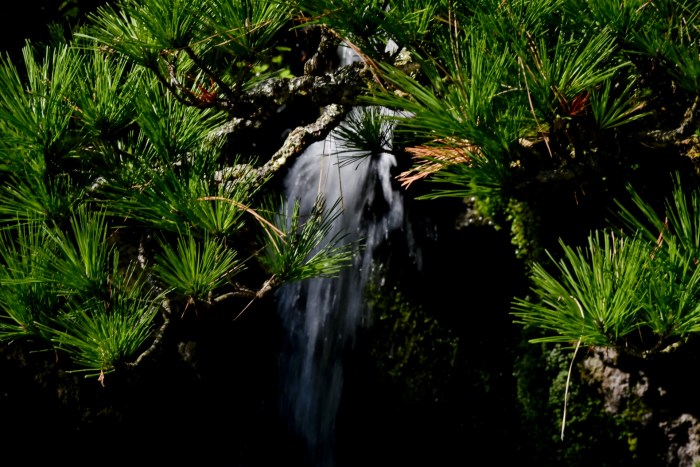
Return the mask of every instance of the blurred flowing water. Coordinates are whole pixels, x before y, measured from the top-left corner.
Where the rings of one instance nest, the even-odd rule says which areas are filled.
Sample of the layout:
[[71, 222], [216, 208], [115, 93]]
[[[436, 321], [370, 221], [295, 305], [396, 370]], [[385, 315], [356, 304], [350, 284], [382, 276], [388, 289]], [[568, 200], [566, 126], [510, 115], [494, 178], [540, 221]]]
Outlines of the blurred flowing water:
[[[306, 150], [295, 163], [285, 181], [287, 203], [291, 208], [298, 199], [302, 213], [309, 213], [319, 193], [325, 197], [327, 207], [340, 198], [342, 214], [337, 218], [329, 237], [338, 232], [347, 235], [345, 241], [363, 239], [364, 247], [356, 251], [353, 264], [336, 278], [318, 278], [285, 285], [278, 293], [278, 310], [287, 334], [286, 350], [281, 356], [280, 368], [282, 383], [282, 410], [294, 434], [307, 443], [311, 465], [329, 467], [335, 464], [334, 454], [336, 419], [344, 386], [343, 356], [351, 351], [356, 332], [368, 317], [364, 293], [369, 280], [377, 280], [373, 255], [390, 233], [398, 229], [410, 230], [405, 219], [402, 195], [393, 184], [391, 170], [397, 164], [394, 156], [388, 152], [350, 160], [353, 155], [346, 150], [337, 133], [332, 132], [325, 141], [317, 142]], [[353, 59], [349, 49], [341, 48], [341, 65]]]

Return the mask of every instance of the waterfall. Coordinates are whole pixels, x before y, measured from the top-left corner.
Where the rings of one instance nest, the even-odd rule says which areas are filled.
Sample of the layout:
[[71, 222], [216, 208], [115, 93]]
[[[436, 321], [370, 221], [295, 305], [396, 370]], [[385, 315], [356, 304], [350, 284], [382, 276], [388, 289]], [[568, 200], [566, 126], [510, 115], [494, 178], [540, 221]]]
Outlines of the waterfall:
[[[394, 156], [387, 152], [366, 157], [351, 159], [338, 134], [333, 131], [326, 140], [313, 144], [296, 161], [285, 181], [287, 204], [291, 207], [298, 199], [302, 213], [309, 212], [319, 193], [325, 197], [327, 207], [340, 198], [342, 213], [335, 222], [330, 237], [336, 232], [347, 234], [346, 241], [364, 239], [364, 248], [356, 253], [353, 264], [336, 278], [318, 278], [285, 285], [278, 291], [278, 308], [288, 339], [285, 351], [281, 357], [282, 408], [293, 432], [307, 443], [312, 465], [328, 467], [334, 464], [334, 451], [336, 416], [340, 404], [344, 381], [342, 355], [351, 347], [358, 328], [367, 316], [363, 293], [373, 271], [373, 253], [392, 231], [406, 227], [402, 195], [392, 184], [391, 169], [397, 164]], [[341, 47], [341, 62], [354, 59], [347, 48]]]

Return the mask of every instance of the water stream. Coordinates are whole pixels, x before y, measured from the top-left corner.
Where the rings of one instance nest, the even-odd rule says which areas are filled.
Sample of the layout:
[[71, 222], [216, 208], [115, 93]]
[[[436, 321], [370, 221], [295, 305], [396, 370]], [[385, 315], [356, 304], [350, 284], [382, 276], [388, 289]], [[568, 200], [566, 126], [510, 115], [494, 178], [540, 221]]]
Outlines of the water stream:
[[[336, 418], [344, 385], [343, 355], [351, 349], [358, 328], [368, 316], [363, 293], [373, 273], [373, 254], [393, 230], [407, 228], [402, 195], [392, 183], [391, 169], [397, 164], [394, 156], [387, 152], [353, 160], [345, 164], [342, 159], [353, 156], [345, 151], [335, 131], [326, 140], [313, 144], [295, 163], [285, 181], [287, 203], [291, 206], [299, 199], [302, 213], [309, 212], [319, 192], [325, 197], [327, 207], [340, 198], [342, 213], [333, 226], [331, 236], [336, 232], [347, 234], [346, 241], [364, 239], [364, 248], [356, 253], [353, 265], [336, 278], [320, 278], [289, 284], [279, 290], [278, 307], [288, 338], [286, 351], [281, 357], [282, 409], [292, 431], [307, 443], [312, 465], [329, 467], [334, 465], [334, 453]], [[343, 51], [345, 61], [353, 58]]]

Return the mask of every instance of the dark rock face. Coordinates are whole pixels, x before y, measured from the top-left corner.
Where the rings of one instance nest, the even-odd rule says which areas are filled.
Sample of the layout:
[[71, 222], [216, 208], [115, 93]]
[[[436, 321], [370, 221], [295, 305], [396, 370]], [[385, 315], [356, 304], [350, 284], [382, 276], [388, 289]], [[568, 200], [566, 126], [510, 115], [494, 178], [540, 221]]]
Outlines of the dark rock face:
[[638, 458], [655, 459], [653, 465], [695, 466], [700, 460], [700, 424], [697, 398], [689, 387], [693, 385], [687, 378], [687, 372], [697, 358], [692, 350], [683, 350], [677, 355], [663, 355], [650, 361], [628, 358], [611, 349], [593, 349], [580, 364], [583, 376], [589, 383], [597, 387], [604, 402], [605, 409], [609, 414], [624, 417], [638, 427], [639, 440], [637, 446]]

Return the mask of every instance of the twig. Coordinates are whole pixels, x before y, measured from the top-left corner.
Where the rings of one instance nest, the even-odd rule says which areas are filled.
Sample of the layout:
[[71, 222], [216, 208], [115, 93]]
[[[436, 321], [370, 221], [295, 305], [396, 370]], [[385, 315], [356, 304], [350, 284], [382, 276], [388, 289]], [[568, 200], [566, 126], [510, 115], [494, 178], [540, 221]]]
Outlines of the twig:
[[[573, 366], [576, 359], [577, 354], [582, 342], [583, 334], [583, 328], [582, 333], [578, 341], [568, 370], [566, 383], [565, 388], [564, 402], [562, 422], [561, 435], [561, 440], [563, 440], [564, 436], [566, 421], [567, 412], [568, 396], [569, 389], [571, 376], [573, 370]], [[571, 297], [576, 303], [578, 307], [582, 317], [585, 321], [585, 317], [582, 307], [580, 303], [575, 297]], [[582, 325], [582, 329], [585, 324], [585, 322]]]
[[536, 115], [528, 84], [527, 75], [522, 59], [518, 56], [518, 62], [523, 72], [523, 76], [525, 83], [530, 109], [536, 124], [538, 128], [538, 132], [542, 134], [543, 139], [548, 150], [550, 157], [554, 157], [548, 141], [548, 136], [543, 132], [541, 130], [542, 127], [539, 122]]
[[140, 354], [133, 363], [126, 363], [127, 367], [133, 368], [137, 366], [146, 358], [156, 350], [160, 345], [164, 337], [166, 331], [170, 323], [170, 311], [169, 302], [166, 298], [161, 305], [165, 312], [162, 315], [164, 320], [158, 331], [156, 331], [154, 339], [150, 347]]
[[285, 234], [278, 228], [251, 208], [241, 203], [231, 199], [219, 196], [206, 196], [196, 199], [199, 201], [222, 201], [230, 203], [250, 214], [254, 217], [260, 222], [266, 225], [274, 231], [281, 237], [284, 238]]
[[261, 298], [274, 288], [273, 287], [276, 285], [276, 276], [274, 275], [269, 278], [255, 294], [255, 295], [243, 309], [234, 317], [233, 321], [238, 320], [243, 314], [252, 304], [256, 300]]
[[304, 64], [304, 75], [321, 75], [326, 65], [326, 59], [330, 51], [336, 49], [339, 41], [338, 36], [327, 28], [323, 26], [319, 27], [320, 33], [320, 41], [316, 51]]

